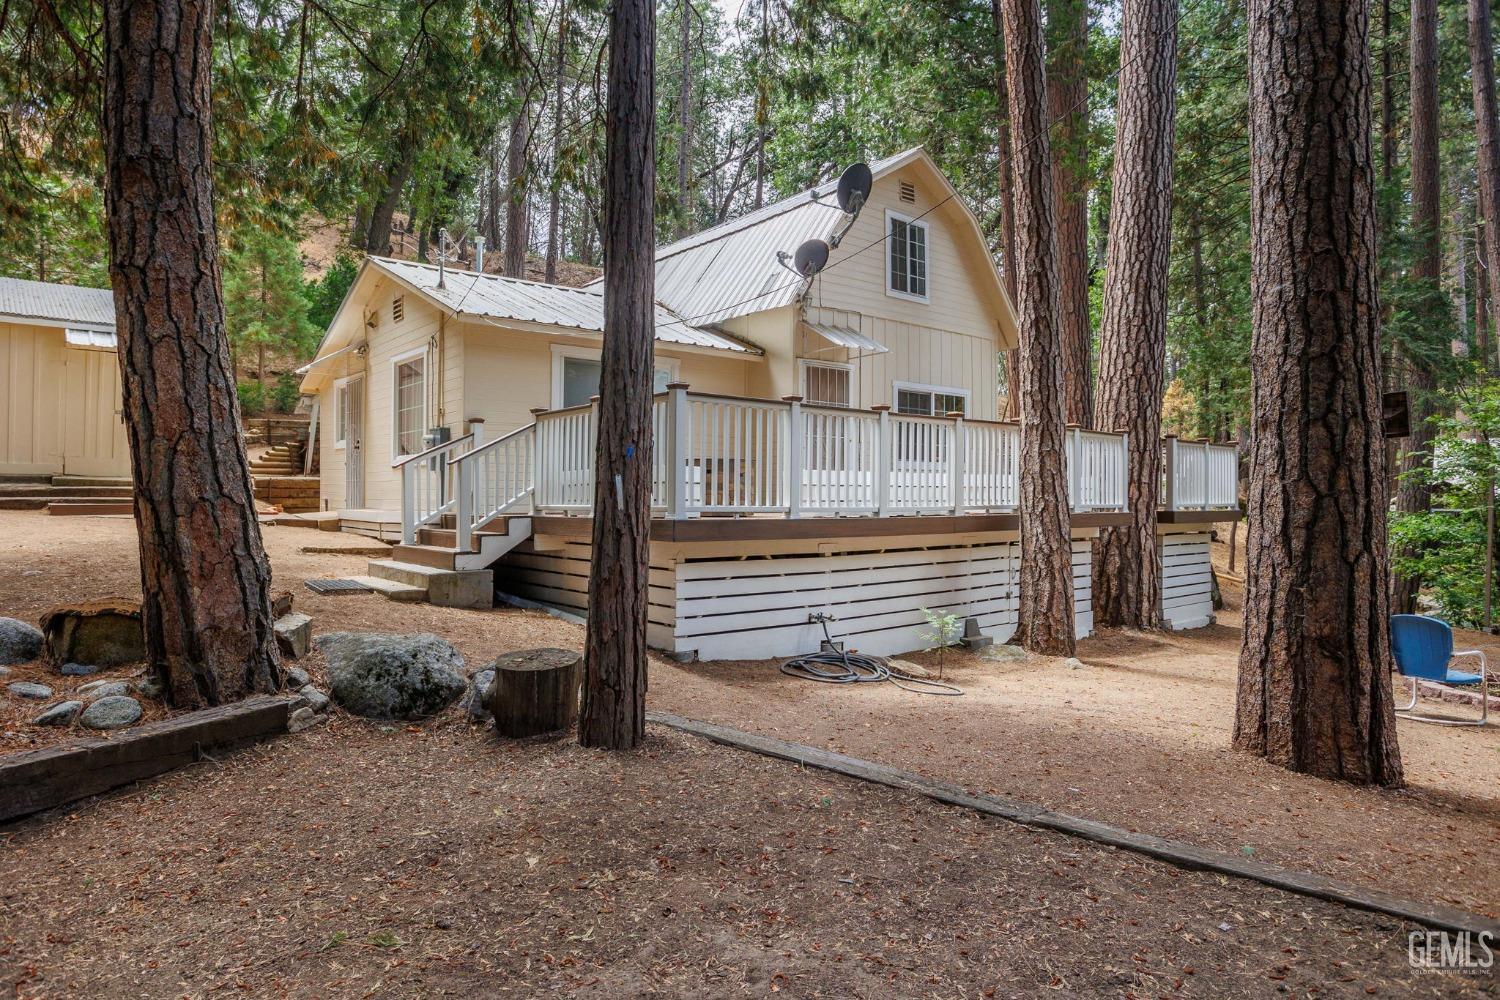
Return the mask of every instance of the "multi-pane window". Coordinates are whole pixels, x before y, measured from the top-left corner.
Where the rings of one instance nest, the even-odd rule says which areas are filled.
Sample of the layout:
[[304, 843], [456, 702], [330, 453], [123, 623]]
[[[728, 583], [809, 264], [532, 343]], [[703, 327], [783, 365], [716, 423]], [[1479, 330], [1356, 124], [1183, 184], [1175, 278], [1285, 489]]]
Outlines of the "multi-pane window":
[[891, 292], [924, 299], [928, 296], [927, 283], [927, 226], [922, 223], [891, 216], [889, 220], [889, 285]]
[[[567, 407], [589, 403], [592, 397], [599, 394], [602, 371], [602, 363], [599, 357], [568, 356], [562, 357], [560, 406]], [[655, 368], [653, 374], [653, 393], [664, 392], [672, 379], [671, 369], [665, 366]]]
[[396, 447], [398, 456], [413, 455], [423, 450], [422, 444], [425, 427], [425, 358], [420, 356], [398, 363], [396, 367]]
[[806, 362], [804, 366], [804, 398], [807, 403], [847, 407], [852, 405], [851, 380], [851, 371], [846, 367]]
[[935, 389], [898, 388], [896, 392], [895, 410], [900, 413], [931, 416], [940, 416], [950, 412], [966, 413], [967, 398], [963, 394]]

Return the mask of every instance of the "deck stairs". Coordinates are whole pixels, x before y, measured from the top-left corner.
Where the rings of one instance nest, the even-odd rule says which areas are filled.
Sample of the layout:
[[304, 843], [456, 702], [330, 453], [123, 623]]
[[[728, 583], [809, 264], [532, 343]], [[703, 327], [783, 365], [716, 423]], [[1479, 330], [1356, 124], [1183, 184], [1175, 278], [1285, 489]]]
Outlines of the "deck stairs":
[[530, 516], [503, 516], [495, 518], [473, 532], [470, 549], [460, 551], [457, 547], [457, 534], [452, 515], [444, 515], [433, 525], [420, 528], [413, 544], [397, 543], [389, 559], [370, 560], [366, 575], [359, 580], [390, 599], [400, 601], [424, 601], [442, 606], [490, 608], [493, 604], [493, 575], [488, 567], [531, 536], [532, 522]]

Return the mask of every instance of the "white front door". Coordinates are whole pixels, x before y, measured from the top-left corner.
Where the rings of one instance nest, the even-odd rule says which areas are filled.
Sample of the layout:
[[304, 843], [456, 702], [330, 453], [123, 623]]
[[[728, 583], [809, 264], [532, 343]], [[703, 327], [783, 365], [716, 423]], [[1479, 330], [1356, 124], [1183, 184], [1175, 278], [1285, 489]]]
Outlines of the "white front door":
[[118, 358], [114, 352], [67, 347], [65, 351], [66, 385], [63, 402], [63, 470], [66, 474], [92, 476], [127, 476], [131, 474], [127, 435], [123, 420]]
[[345, 508], [361, 509], [365, 502], [363, 440], [364, 390], [363, 377], [352, 377], [346, 382], [342, 398], [345, 411], [342, 416], [346, 432], [345, 465], [346, 486], [345, 491]]

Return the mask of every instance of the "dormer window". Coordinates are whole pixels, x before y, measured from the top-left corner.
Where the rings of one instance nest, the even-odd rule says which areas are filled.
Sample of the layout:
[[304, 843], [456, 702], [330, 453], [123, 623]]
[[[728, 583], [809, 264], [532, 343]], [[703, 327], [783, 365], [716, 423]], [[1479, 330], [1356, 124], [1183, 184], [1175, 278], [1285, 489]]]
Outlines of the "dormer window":
[[887, 293], [891, 295], [926, 302], [928, 298], [928, 224], [888, 211]]

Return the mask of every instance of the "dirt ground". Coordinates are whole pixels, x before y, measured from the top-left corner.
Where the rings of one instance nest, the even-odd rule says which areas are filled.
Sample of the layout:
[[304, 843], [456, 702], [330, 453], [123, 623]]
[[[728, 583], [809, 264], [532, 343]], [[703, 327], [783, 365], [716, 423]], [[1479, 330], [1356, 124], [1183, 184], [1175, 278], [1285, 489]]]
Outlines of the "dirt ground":
[[[373, 726], [337, 714], [330, 727], [0, 830], [0, 970], [22, 996], [202, 994], [231, 987], [257, 995], [638, 995], [693, 996], [779, 992], [794, 996], [1272, 995], [1470, 995], [1495, 983], [1408, 971], [1404, 926], [1234, 881], [1182, 872], [1141, 859], [655, 732], [648, 753], [624, 759], [594, 755], [569, 742], [507, 746], [449, 714], [424, 726]], [[1082, 670], [1046, 660], [997, 662], [949, 654], [947, 674], [967, 691], [962, 699], [923, 698], [885, 685], [823, 686], [782, 677], [774, 663], [681, 665], [654, 660], [650, 706], [865, 756], [1015, 799], [1496, 915], [1500, 907], [1500, 733], [1400, 724], [1410, 788], [1397, 792], [1354, 789], [1296, 776], [1228, 752], [1237, 634], [1230, 612], [1216, 627], [1176, 636], [1107, 634], [1081, 644]], [[318, 632], [346, 629], [437, 632], [456, 644], [472, 667], [513, 648], [581, 644], [581, 629], [531, 611], [470, 612], [391, 603], [374, 595], [321, 597], [300, 586], [307, 577], [361, 573], [367, 556], [302, 553], [302, 547], [369, 546], [368, 540], [299, 528], [266, 529], [277, 586], [290, 586]], [[61, 601], [139, 592], [132, 522], [127, 518], [54, 518], [32, 512], [0, 512], [0, 613], [30, 620]], [[29, 747], [32, 730], [5, 722], [7, 751]]]

